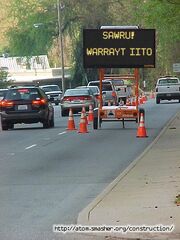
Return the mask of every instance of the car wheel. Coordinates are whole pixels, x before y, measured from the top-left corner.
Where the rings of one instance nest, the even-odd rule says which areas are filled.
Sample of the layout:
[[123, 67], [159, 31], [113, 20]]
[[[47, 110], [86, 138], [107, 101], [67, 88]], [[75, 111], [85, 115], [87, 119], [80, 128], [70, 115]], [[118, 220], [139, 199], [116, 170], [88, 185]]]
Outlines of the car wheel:
[[48, 118], [44, 120], [43, 124], [43, 128], [50, 128], [50, 122], [49, 118]]
[[159, 104], [160, 103], [160, 99], [158, 98], [156, 98], [156, 104]]
[[54, 127], [54, 117], [53, 115], [50, 121], [49, 120], [50, 126], [50, 127]]
[[93, 127], [96, 131], [98, 128], [98, 118], [96, 117], [94, 117], [93, 123]]
[[61, 115], [62, 117], [67, 116], [68, 116], [68, 111], [63, 109], [61, 111]]
[[180, 100], [179, 98], [179, 102], [180, 104]]
[[8, 128], [9, 128], [7, 123], [6, 122], [2, 122], [2, 130], [8, 130]]
[[9, 129], [14, 129], [14, 124], [13, 123], [9, 123], [8, 126]]

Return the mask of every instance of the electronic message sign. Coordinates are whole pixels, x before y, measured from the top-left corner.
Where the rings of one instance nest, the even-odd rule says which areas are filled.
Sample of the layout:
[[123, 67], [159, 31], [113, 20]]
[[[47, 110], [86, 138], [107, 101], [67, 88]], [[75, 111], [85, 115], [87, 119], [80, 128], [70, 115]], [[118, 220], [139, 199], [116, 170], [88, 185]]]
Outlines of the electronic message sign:
[[155, 29], [83, 29], [83, 52], [84, 68], [114, 68], [125, 67], [129, 68], [133, 67], [138, 68], [155, 68]]

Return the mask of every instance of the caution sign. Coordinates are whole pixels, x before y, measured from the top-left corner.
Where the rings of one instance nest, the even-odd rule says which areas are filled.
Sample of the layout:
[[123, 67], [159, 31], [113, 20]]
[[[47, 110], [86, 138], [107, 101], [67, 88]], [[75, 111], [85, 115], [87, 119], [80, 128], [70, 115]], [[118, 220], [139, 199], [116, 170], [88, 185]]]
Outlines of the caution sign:
[[155, 29], [83, 29], [83, 48], [84, 68], [112, 68], [125, 67], [132, 68], [130, 67], [143, 68], [145, 67], [150, 68], [155, 68]]

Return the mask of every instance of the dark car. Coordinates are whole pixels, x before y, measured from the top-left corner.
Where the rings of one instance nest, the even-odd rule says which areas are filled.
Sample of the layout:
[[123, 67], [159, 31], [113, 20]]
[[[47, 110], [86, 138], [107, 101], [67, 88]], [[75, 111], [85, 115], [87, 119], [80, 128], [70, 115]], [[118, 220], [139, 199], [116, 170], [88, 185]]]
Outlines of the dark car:
[[54, 127], [54, 109], [52, 105], [49, 101], [44, 91], [37, 87], [15, 87], [17, 88], [12, 88], [7, 91], [5, 96], [0, 102], [0, 109], [2, 128], [4, 130], [12, 129], [14, 126], [14, 124], [21, 123], [35, 123], [40, 122], [42, 123], [44, 128]]

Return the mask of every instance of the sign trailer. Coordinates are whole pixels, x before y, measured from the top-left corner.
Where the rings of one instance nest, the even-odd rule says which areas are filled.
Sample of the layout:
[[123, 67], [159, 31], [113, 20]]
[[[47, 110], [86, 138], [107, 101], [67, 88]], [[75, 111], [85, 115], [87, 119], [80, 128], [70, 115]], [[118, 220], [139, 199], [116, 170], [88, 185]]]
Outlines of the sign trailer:
[[[96, 129], [101, 125], [102, 121], [108, 120], [112, 120], [114, 115], [114, 120], [118, 120], [123, 121], [123, 128], [124, 126], [124, 121], [134, 121], [138, 122], [140, 112], [145, 110], [138, 110], [138, 100], [139, 72], [139, 68], [155, 68], [155, 29], [140, 29], [136, 26], [119, 26], [107, 27], [105, 26], [100, 29], [83, 29], [83, 52], [84, 68], [99, 68], [100, 88], [100, 105], [99, 109], [95, 109], [94, 116], [95, 114], [94, 123], [94, 129]], [[136, 106], [102, 106], [102, 82], [104, 79], [104, 68], [135, 68], [134, 73], [135, 94], [136, 98]], [[110, 115], [107, 114], [110, 112]]]

